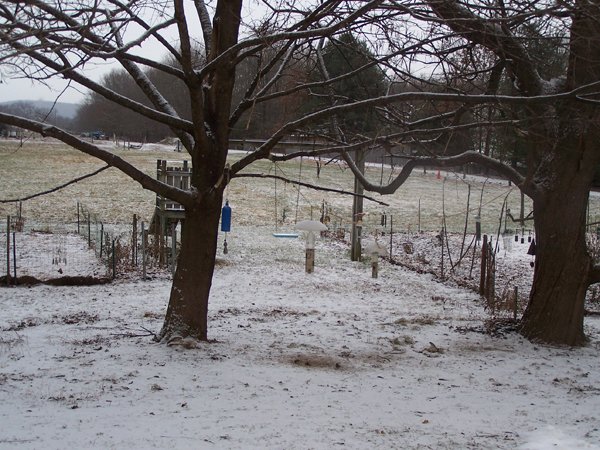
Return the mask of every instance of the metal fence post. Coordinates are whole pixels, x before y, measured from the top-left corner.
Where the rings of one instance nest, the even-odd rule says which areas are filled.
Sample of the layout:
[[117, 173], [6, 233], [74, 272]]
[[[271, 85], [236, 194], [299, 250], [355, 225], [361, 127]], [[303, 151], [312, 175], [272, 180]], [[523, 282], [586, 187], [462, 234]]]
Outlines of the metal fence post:
[[8, 215], [6, 225], [7, 243], [6, 262], [7, 260], [6, 277], [6, 283], [8, 287], [10, 284], [10, 215]]
[[393, 258], [393, 215], [390, 214], [390, 240], [389, 257], [391, 261]]
[[116, 277], [116, 265], [115, 246], [115, 241], [113, 238], [112, 243], [112, 275], [113, 281]]
[[142, 242], [142, 257], [143, 275], [143, 279], [146, 280], [146, 239], [145, 224], [142, 220], [141, 224]]
[[100, 258], [102, 258], [103, 252], [103, 238], [104, 236], [103, 223], [101, 222], [100, 243]]
[[14, 283], [15, 287], [17, 284], [17, 273], [16, 254], [16, 236], [15, 238], [16, 233], [14, 231], [13, 233], [13, 243], [12, 247], [13, 255], [13, 267]]
[[133, 216], [132, 243], [132, 247], [131, 251], [132, 259], [132, 264], [133, 266], [137, 266], [137, 216], [135, 213]]

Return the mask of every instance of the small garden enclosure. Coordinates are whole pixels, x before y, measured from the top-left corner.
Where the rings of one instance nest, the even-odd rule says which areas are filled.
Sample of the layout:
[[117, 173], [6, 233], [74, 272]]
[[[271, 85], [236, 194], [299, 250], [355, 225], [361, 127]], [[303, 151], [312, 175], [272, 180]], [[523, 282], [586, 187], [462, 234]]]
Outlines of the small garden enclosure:
[[[185, 220], [185, 209], [182, 205], [174, 201], [161, 196], [157, 194], [156, 199], [156, 208], [150, 225], [149, 232], [155, 234], [155, 242], [158, 243], [159, 258], [161, 262], [165, 262], [165, 249], [167, 239], [171, 238], [171, 253], [174, 258], [175, 252], [175, 244], [174, 231], [179, 221]], [[190, 188], [191, 167], [187, 161], [170, 161], [158, 159], [157, 162], [157, 179], [171, 186], [186, 190]]]

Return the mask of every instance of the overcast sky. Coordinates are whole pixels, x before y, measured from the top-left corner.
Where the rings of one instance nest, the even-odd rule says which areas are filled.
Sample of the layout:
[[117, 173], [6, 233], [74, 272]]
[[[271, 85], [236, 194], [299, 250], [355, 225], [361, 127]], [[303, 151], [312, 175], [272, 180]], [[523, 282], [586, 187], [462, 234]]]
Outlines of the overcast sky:
[[[47, 85], [26, 79], [10, 79], [4, 78], [0, 84], [0, 102], [20, 100], [41, 100], [54, 101], [60, 96], [59, 102], [76, 103], [81, 103], [88, 91], [74, 83], [69, 86], [66, 80], [58, 78], [49, 80]], [[244, 23], [253, 21], [255, 17], [261, 17], [266, 10], [259, 0], [249, 0], [244, 2], [242, 15]], [[148, 41], [141, 48], [137, 47], [134, 53], [151, 58], [159, 58], [166, 54], [165, 48], [155, 42]], [[103, 75], [109, 72], [111, 68], [121, 67], [116, 64], [105, 64], [103, 65], [96, 65], [86, 70], [86, 74], [95, 81], [100, 81]], [[193, 1], [187, 0], [184, 5], [189, 12], [187, 16], [190, 21], [190, 30], [196, 30], [200, 35], [200, 26], [193, 8]], [[169, 30], [163, 30], [163, 36], [172, 43], [177, 41], [177, 32], [172, 26]]]
[[69, 103], [80, 103], [84, 97], [84, 91], [78, 90], [68, 86], [65, 80], [54, 80], [50, 83], [52, 87], [24, 79], [14, 80], [16, 79], [5, 79], [0, 85], [0, 102], [5, 102], [19, 100], [43, 100], [54, 101], [67, 86], [67, 90], [61, 95], [58, 101]]

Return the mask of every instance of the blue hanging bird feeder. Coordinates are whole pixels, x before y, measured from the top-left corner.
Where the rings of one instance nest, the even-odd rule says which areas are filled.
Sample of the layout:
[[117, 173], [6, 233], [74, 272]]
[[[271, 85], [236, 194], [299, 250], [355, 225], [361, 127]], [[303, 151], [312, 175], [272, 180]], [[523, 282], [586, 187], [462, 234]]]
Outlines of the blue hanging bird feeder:
[[[230, 232], [231, 226], [231, 216], [232, 212], [228, 202], [226, 199], [225, 205], [222, 207], [221, 222], [221, 231], [226, 233]], [[223, 244], [224, 246], [223, 253], [226, 254], [228, 253], [228, 246], [226, 236]]]
[[231, 228], [231, 217], [232, 211], [230, 206], [229, 205], [228, 201], [226, 201], [224, 206], [222, 207], [221, 222], [221, 231], [224, 232], [230, 232]]

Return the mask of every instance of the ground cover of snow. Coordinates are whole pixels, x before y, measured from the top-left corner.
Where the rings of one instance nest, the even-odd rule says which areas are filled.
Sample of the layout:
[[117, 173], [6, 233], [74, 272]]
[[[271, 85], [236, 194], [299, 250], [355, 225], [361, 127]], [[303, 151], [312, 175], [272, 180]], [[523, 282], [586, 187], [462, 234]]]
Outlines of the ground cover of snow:
[[489, 316], [478, 296], [450, 282], [441, 283], [431, 274], [420, 274], [382, 261], [378, 279], [371, 278], [370, 263], [349, 262], [347, 244], [334, 239], [318, 239], [314, 274], [304, 274], [304, 240], [272, 238], [270, 227], [235, 227], [228, 236], [228, 255], [219, 254], [210, 303], [210, 343], [183, 341], [171, 346], [153, 343], [151, 333], [160, 330], [170, 290], [169, 276], [158, 273], [145, 282], [136, 277], [106, 285], [79, 287], [0, 288], [0, 449], [109, 448], [243, 449], [416, 448], [600, 449], [600, 319], [587, 316], [585, 326], [590, 342], [584, 349], [554, 348], [533, 344], [508, 331], [495, 336], [480, 332]]

